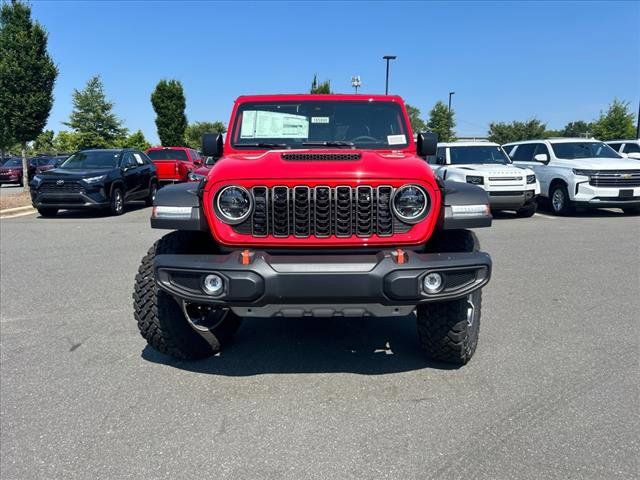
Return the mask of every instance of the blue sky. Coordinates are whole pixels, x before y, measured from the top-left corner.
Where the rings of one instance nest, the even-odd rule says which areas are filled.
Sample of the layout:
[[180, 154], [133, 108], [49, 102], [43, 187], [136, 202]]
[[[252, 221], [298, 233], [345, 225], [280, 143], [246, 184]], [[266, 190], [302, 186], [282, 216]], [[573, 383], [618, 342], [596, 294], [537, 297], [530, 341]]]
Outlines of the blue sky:
[[615, 97], [632, 102], [632, 109], [637, 112], [640, 91], [640, 2], [527, 2], [517, 3], [495, 2], [452, 3], [416, 2], [252, 2], [86, 2], [32, 1], [33, 16], [49, 30], [49, 49], [60, 70], [48, 128], [60, 131], [71, 110], [71, 94], [74, 88], [82, 88], [89, 77], [100, 73], [115, 110], [131, 131], [140, 128], [152, 142], [158, 141], [149, 96], [160, 78], [179, 78], [185, 87], [188, 121], [221, 120], [227, 123], [233, 101], [240, 94], [306, 92], [315, 72], [322, 79], [330, 79], [334, 92], [351, 92], [351, 75], [361, 75], [364, 93], [384, 92], [384, 53], [398, 56], [391, 69], [390, 91], [421, 109], [424, 116], [437, 100], [446, 101], [449, 90], [456, 90], [453, 103], [456, 114], [458, 135], [484, 135], [489, 123], [536, 117], [548, 123], [549, 128], [560, 128], [570, 120], [592, 120]]

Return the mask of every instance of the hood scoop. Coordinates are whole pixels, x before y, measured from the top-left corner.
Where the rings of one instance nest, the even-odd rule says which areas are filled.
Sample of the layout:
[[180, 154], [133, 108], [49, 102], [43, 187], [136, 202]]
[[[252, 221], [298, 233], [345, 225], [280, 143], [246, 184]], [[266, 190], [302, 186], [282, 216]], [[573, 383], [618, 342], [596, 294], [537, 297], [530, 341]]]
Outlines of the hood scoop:
[[361, 159], [361, 153], [284, 153], [280, 155], [282, 159], [288, 161], [356, 161]]

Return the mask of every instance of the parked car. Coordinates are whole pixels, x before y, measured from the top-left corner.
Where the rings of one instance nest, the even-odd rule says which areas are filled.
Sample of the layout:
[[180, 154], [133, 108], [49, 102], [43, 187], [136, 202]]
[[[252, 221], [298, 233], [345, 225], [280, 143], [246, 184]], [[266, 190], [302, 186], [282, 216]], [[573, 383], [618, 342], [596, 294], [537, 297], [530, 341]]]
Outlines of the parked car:
[[206, 157], [203, 164], [188, 174], [188, 180], [191, 182], [198, 182], [206, 178], [211, 168], [212, 168], [216, 161], [215, 157]]
[[640, 140], [613, 140], [606, 143], [617, 152], [629, 158], [633, 159], [640, 160]]
[[624, 158], [603, 142], [594, 139], [586, 140], [582, 138], [560, 138], [510, 143], [504, 146], [515, 165], [531, 168], [536, 174], [541, 186], [541, 197], [549, 200], [552, 212], [558, 215], [566, 215], [572, 213], [575, 207], [598, 208], [621, 208], [625, 213], [632, 214], [640, 213], [640, 169], [637, 161]]
[[488, 192], [490, 205], [492, 210], [514, 210], [519, 217], [531, 217], [537, 209], [535, 200], [540, 191], [540, 187], [533, 170], [514, 166], [499, 144], [481, 141], [466, 141], [464, 142], [439, 143], [436, 155], [426, 158], [434, 171], [440, 178], [477, 185]]
[[171, 183], [184, 182], [188, 181], [188, 174], [195, 169], [202, 165], [202, 157], [196, 150], [184, 147], [151, 147], [146, 152], [149, 157], [157, 167], [159, 183]]
[[437, 135], [420, 133], [415, 143], [405, 105], [400, 97], [383, 95], [277, 95], [241, 97], [236, 101], [230, 121], [231, 131], [224, 142], [221, 135], [204, 134], [203, 155], [219, 159], [201, 182], [166, 186], [158, 191], [151, 219], [151, 227], [176, 230], [157, 241], [142, 261], [135, 281], [134, 312], [141, 334], [154, 349], [181, 359], [203, 358], [218, 352], [237, 330], [242, 317], [363, 316], [404, 317], [417, 310], [418, 335], [423, 351], [431, 358], [460, 365], [469, 361], [477, 346], [481, 306], [480, 289], [489, 281], [491, 269], [490, 255], [479, 251], [478, 239], [468, 228], [489, 226], [492, 220], [486, 191], [471, 184], [437, 180], [423, 157], [436, 153]]
[[54, 156], [45, 156], [37, 157], [37, 162], [36, 173], [40, 173], [59, 167], [70, 155], [56, 155]]
[[[14, 184], [22, 186], [23, 184], [23, 167], [22, 158], [15, 157], [7, 160], [0, 168], [0, 185], [5, 184]], [[29, 157], [28, 162], [29, 166], [28, 173], [29, 180], [35, 173], [37, 163], [35, 159]]]
[[148, 206], [152, 204], [156, 194], [158, 183], [156, 168], [146, 154], [137, 150], [127, 149], [96, 149], [77, 152], [67, 159], [60, 167], [37, 174], [30, 183], [32, 202], [42, 216], [53, 216], [61, 209], [108, 209], [113, 216], [123, 214], [126, 202], [134, 200], [145, 200]]

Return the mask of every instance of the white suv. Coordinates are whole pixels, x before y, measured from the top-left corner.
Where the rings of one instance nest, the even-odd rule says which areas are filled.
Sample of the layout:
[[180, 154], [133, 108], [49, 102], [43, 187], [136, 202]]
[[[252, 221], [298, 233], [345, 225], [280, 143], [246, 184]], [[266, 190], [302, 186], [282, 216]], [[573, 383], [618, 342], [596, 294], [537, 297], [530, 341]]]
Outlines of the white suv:
[[525, 168], [520, 168], [513, 165], [509, 158], [498, 144], [489, 142], [455, 142], [451, 143], [439, 143], [436, 155], [426, 159], [434, 171], [440, 178], [477, 185], [487, 191], [489, 197], [490, 205], [493, 210], [515, 210], [518, 216], [529, 217], [535, 213], [536, 209], [535, 197], [540, 193], [540, 186], [533, 171]]
[[632, 159], [640, 160], [640, 140], [612, 140], [612, 141], [605, 142], [616, 151], [622, 155]]
[[621, 208], [625, 213], [634, 214], [640, 213], [640, 166], [637, 161], [624, 158], [604, 143], [595, 139], [564, 138], [560, 139], [533, 140], [508, 144], [503, 146], [515, 164], [534, 169], [541, 186], [541, 196], [550, 200], [552, 211], [559, 216], [571, 213], [576, 206], [595, 208]]

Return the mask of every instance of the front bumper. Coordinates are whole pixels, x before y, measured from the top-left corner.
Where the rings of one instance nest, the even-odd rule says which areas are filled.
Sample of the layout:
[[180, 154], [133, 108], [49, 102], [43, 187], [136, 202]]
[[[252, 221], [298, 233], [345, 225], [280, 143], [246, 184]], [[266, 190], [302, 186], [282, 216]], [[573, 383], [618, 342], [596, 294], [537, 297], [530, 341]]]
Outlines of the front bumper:
[[490, 207], [493, 209], [508, 209], [512, 208], [517, 209], [534, 200], [536, 196], [535, 190], [532, 189], [528, 190], [513, 191], [503, 190], [492, 190], [487, 191], [489, 198]]
[[32, 203], [35, 208], [59, 208], [68, 209], [101, 208], [108, 207], [110, 203], [108, 198], [102, 189], [97, 189], [93, 191], [56, 193], [44, 193], [37, 190], [31, 190]]
[[[256, 317], [283, 316], [406, 316], [420, 303], [461, 298], [485, 285], [490, 278], [492, 264], [489, 255], [483, 252], [422, 254], [414, 252], [389, 250], [365, 255], [272, 255], [260, 251], [245, 253], [237, 251], [224, 255], [158, 255], [155, 259], [155, 273], [158, 286], [179, 301], [228, 307], [241, 316]], [[431, 272], [438, 272], [444, 277], [444, 288], [438, 293], [426, 293], [422, 288], [422, 277]], [[217, 296], [207, 295], [202, 288], [204, 276], [214, 273], [224, 279], [224, 290]]]
[[619, 208], [640, 206], [640, 187], [627, 187], [623, 186], [617, 187], [597, 187], [590, 185], [586, 180], [576, 184], [573, 198], [572, 199], [576, 206], [591, 208]]

